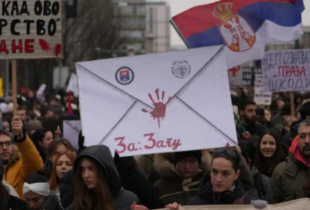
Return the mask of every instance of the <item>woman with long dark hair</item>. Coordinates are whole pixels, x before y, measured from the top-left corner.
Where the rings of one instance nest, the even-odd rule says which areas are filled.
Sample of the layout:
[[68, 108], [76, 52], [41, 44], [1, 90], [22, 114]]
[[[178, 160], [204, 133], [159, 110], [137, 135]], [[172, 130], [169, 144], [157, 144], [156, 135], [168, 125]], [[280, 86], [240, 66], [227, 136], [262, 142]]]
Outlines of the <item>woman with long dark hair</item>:
[[108, 147], [101, 145], [99, 146], [92, 146], [85, 149], [80, 153], [74, 164], [75, 182], [74, 186], [75, 202], [67, 209], [74, 210], [120, 210], [130, 210], [132, 203], [139, 203], [138, 197], [134, 194], [125, 190], [122, 186], [120, 178], [110, 151]]
[[259, 141], [254, 163], [257, 168], [259, 172], [269, 177], [271, 177], [272, 174], [275, 167], [285, 159], [285, 154], [284, 154], [278, 132], [274, 129], [268, 129], [261, 135]]
[[3, 182], [3, 172], [4, 174], [3, 165], [3, 161], [1, 157], [0, 160], [0, 202], [1, 210], [27, 210], [27, 204], [23, 201], [16, 197], [10, 195], [7, 188], [3, 185], [2, 180]]

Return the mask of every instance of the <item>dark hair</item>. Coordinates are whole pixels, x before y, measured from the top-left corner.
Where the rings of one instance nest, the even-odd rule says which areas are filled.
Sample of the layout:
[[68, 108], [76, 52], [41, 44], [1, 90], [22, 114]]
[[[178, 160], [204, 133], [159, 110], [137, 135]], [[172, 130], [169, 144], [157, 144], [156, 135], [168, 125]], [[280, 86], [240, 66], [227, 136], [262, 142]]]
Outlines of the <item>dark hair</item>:
[[10, 137], [12, 140], [12, 135], [8, 132], [2, 129], [0, 129], [0, 135], [4, 135]]
[[40, 183], [46, 183], [48, 182], [47, 178], [40, 174], [34, 174], [27, 176], [26, 180], [24, 181], [29, 184]]
[[251, 141], [245, 140], [240, 140], [239, 142], [239, 146], [241, 150], [241, 153], [244, 158], [247, 162], [248, 163], [250, 163], [250, 166], [251, 168], [254, 163], [255, 153], [256, 153], [255, 148]]
[[26, 107], [22, 106], [18, 106], [17, 108], [17, 112], [18, 111], [24, 110], [26, 113], [27, 116], [28, 112], [28, 111]]
[[55, 151], [59, 145], [63, 145], [67, 147], [68, 150], [73, 151], [74, 151], [74, 150], [71, 144], [67, 139], [63, 138], [58, 138], [51, 142], [47, 150], [47, 154], [49, 157], [53, 156], [53, 155]]
[[1, 180], [0, 183], [0, 201], [2, 208], [6, 210], [7, 208], [8, 210], [8, 205], [7, 207], [9, 198], [10, 197], [8, 192], [6, 188], [3, 184]]
[[310, 107], [308, 106], [303, 105], [300, 109], [299, 111], [301, 118], [301, 120], [304, 120], [308, 117], [306, 116], [310, 116]]
[[[270, 177], [271, 176], [274, 169], [278, 164], [284, 160], [285, 156], [285, 155], [283, 151], [281, 141], [277, 130], [271, 128], [264, 131], [260, 137], [256, 155], [255, 158], [255, 164], [258, 169], [260, 173], [264, 174]], [[260, 146], [263, 138], [265, 135], [269, 135], [273, 137], [275, 140], [276, 146], [276, 150], [274, 154], [271, 158], [265, 158], [262, 154], [260, 150]]]
[[285, 103], [280, 113], [281, 115], [282, 116], [287, 115], [291, 115], [291, 106], [289, 102], [288, 102], [286, 103]]
[[[103, 168], [99, 163], [91, 158], [85, 157], [78, 160], [75, 178], [74, 188], [74, 192], [76, 204], [75, 210], [93, 209], [116, 210], [113, 203], [113, 199], [108, 186], [106, 182], [107, 178]], [[81, 163], [83, 159], [87, 159], [92, 164], [96, 171], [97, 175], [98, 183], [95, 191], [87, 188], [81, 176], [82, 172]]]
[[235, 151], [229, 148], [219, 148], [213, 153], [212, 158], [211, 165], [213, 165], [213, 160], [217, 158], [223, 158], [231, 162], [232, 162], [233, 168], [236, 172], [237, 171], [241, 168], [241, 162], [240, 155]]
[[45, 128], [50, 130], [54, 133], [57, 129], [58, 126], [60, 126], [60, 122], [58, 118], [56, 117], [49, 117], [44, 121], [42, 122], [42, 126]]
[[241, 110], [244, 111], [248, 105], [256, 105], [256, 103], [254, 101], [247, 99], [243, 100], [241, 100], [238, 105], [238, 109], [240, 113]]

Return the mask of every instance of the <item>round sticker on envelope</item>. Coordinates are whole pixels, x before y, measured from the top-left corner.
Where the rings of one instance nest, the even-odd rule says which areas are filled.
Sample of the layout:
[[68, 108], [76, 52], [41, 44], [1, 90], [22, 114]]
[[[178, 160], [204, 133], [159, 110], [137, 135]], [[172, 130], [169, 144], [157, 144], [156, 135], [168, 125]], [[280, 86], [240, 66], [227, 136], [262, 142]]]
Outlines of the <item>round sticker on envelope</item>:
[[119, 69], [116, 72], [115, 77], [117, 82], [122, 85], [127, 85], [131, 83], [134, 79], [134, 74], [133, 70], [127, 67], [123, 67]]

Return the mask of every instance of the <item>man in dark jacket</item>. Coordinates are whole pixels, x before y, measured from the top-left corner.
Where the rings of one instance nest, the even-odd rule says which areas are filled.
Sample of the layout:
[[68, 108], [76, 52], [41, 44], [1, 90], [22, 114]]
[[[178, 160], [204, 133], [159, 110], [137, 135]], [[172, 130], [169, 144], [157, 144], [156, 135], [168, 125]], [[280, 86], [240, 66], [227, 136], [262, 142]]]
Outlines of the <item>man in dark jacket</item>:
[[251, 136], [256, 135], [261, 135], [261, 134], [266, 128], [262, 125], [257, 122], [256, 115], [256, 110], [257, 108], [256, 103], [250, 100], [244, 100], [240, 102], [238, 107], [240, 119], [246, 131], [238, 124], [237, 127], [237, 132], [239, 140], [248, 140]]
[[298, 132], [298, 136], [293, 140], [289, 153], [289, 157], [283, 162], [276, 167], [272, 175], [270, 184], [267, 193], [266, 200], [271, 204], [279, 203], [289, 201], [306, 197], [303, 190], [302, 185], [306, 180], [310, 179], [309, 168], [310, 170], [310, 120], [305, 120], [299, 124]]

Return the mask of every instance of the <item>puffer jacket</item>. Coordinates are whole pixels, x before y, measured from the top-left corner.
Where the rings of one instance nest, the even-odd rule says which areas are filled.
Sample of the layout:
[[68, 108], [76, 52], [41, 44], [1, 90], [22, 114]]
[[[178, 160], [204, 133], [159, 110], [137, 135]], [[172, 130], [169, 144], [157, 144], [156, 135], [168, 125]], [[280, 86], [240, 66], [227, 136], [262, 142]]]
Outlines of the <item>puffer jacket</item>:
[[199, 205], [218, 205], [245, 204], [251, 204], [251, 202], [252, 198], [246, 194], [245, 190], [244, 190], [240, 181], [238, 179], [235, 183], [235, 187], [231, 190], [233, 191], [228, 191], [219, 193], [213, 191], [213, 188], [210, 181], [208, 181], [209, 177], [205, 176], [203, 180], [201, 182], [197, 196], [196, 196], [189, 200], [190, 201], [186, 204], [190, 206]]
[[298, 135], [293, 141], [290, 149], [288, 158], [283, 162], [278, 165], [275, 169], [272, 175], [269, 187], [268, 187], [266, 199], [269, 204], [274, 204], [293, 200], [298, 199], [306, 197], [303, 190], [303, 183], [308, 179], [310, 179], [309, 168], [310, 168], [310, 164], [305, 161], [302, 156], [299, 150], [298, 145]]
[[[99, 145], [97, 146], [92, 146], [88, 147], [81, 152], [77, 158], [74, 165], [74, 172], [75, 172], [82, 159], [86, 157], [92, 159], [97, 162], [102, 166], [107, 178], [106, 182], [109, 188], [112, 197], [114, 201], [114, 206], [116, 210], [130, 210], [133, 203], [140, 204], [139, 198], [135, 194], [131, 192], [126, 190], [122, 187], [121, 180], [109, 148], [103, 145]], [[74, 203], [66, 209], [74, 210]]]
[[13, 145], [13, 151], [8, 161], [4, 166], [4, 174], [3, 179], [15, 189], [21, 199], [24, 199], [23, 192], [23, 185], [27, 176], [37, 172], [41, 168], [43, 167], [43, 162], [36, 148], [28, 136], [26, 136], [20, 140], [14, 140], [16, 146]]

